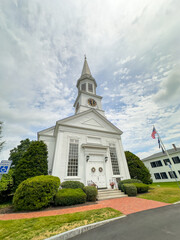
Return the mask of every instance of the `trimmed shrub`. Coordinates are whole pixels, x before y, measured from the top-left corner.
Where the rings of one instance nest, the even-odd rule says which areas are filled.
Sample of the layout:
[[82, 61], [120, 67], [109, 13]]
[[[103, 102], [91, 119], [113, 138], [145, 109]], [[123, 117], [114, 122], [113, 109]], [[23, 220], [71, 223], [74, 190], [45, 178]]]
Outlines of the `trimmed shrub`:
[[16, 166], [15, 167], [14, 175], [15, 185], [15, 190], [21, 182], [27, 179], [35, 176], [46, 175], [48, 174], [48, 170], [47, 155], [48, 157], [47, 145], [42, 141], [32, 141], [29, 146], [27, 150], [24, 153], [22, 158], [18, 160], [18, 162]]
[[148, 184], [152, 184], [152, 182], [151, 175], [149, 171], [142, 161], [139, 158], [139, 157], [132, 153], [128, 151], [126, 151], [125, 154], [129, 170], [131, 178], [135, 178], [141, 180], [143, 183]]
[[79, 188], [83, 189], [84, 188], [84, 184], [79, 181], [65, 181], [61, 183], [61, 187], [64, 188], [68, 188], [75, 189]]
[[137, 189], [135, 185], [133, 184], [125, 184], [123, 185], [125, 193], [129, 196], [136, 196], [137, 194]]
[[30, 178], [22, 182], [18, 187], [13, 198], [13, 204], [15, 209], [18, 210], [35, 210], [40, 209], [49, 205], [53, 200], [53, 198], [57, 192], [60, 184], [60, 179], [57, 177], [46, 175], [48, 176], [40, 175], [42, 176], [38, 176]]
[[97, 193], [97, 188], [93, 186], [85, 186], [87, 187], [83, 187], [85, 188], [83, 189], [87, 196], [87, 201], [96, 201], [97, 196], [98, 192]]
[[86, 201], [86, 195], [83, 191], [83, 190], [79, 188], [77, 189], [70, 189], [66, 188], [68, 189], [60, 189], [56, 194], [54, 200], [54, 204], [57, 206], [68, 206], [78, 204], [85, 203]]
[[123, 186], [123, 184], [132, 183], [142, 183], [141, 180], [135, 179], [125, 179], [127, 180], [123, 180], [118, 182], [118, 186], [119, 190], [124, 191]]
[[149, 188], [149, 186], [145, 184], [141, 183], [133, 183], [134, 187], [135, 185], [137, 189], [137, 193], [143, 193], [148, 192]]

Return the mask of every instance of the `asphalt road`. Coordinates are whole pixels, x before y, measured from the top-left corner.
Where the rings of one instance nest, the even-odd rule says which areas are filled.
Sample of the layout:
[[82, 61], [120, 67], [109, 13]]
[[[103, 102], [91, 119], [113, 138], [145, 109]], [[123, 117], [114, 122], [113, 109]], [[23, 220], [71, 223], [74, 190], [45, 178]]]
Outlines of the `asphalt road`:
[[71, 238], [71, 240], [180, 240], [180, 204], [175, 205], [171, 205], [159, 208], [149, 210], [128, 215], [127, 217], [117, 220], [99, 227], [91, 230], [75, 237]]

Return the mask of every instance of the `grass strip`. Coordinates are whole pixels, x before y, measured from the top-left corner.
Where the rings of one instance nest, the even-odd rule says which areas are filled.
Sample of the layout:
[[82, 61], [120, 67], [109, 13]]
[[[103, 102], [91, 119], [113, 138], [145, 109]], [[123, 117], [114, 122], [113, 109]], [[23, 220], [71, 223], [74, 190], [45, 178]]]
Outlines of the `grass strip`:
[[153, 200], [168, 203], [173, 203], [179, 201], [180, 201], [180, 189], [177, 184], [178, 183], [173, 182], [169, 182], [165, 183], [165, 182], [163, 183], [152, 183], [154, 184], [150, 185], [150, 189], [148, 193], [139, 195], [137, 196], [140, 198], [151, 200]]
[[21, 240], [19, 239], [27, 240], [31, 239], [32, 240], [39, 240], [47, 238], [66, 231], [85, 225], [101, 221], [108, 219], [117, 217], [123, 215], [122, 213], [114, 209], [110, 208], [104, 208], [102, 209], [91, 210], [84, 212], [79, 212], [70, 214], [66, 214], [54, 216], [27, 219], [0, 221], [0, 239], [15, 240]]
[[7, 208], [7, 207], [11, 207], [12, 205], [12, 203], [1, 203], [0, 205], [0, 209]]

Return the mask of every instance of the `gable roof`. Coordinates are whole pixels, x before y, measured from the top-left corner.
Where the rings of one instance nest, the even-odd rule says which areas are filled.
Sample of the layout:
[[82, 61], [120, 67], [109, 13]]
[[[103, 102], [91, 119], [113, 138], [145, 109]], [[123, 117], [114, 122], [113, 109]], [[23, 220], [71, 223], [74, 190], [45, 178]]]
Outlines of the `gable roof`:
[[42, 130], [38, 132], [37, 133], [38, 137], [40, 135], [46, 135], [53, 136], [54, 132], [54, 130], [55, 126], [51, 126], [53, 127], [50, 127], [46, 129]]
[[[68, 125], [67, 123], [72, 120], [77, 119], [88, 114], [92, 112], [103, 121], [107, 124], [117, 133], [121, 135], [123, 132], [109, 121], [108, 119], [107, 121], [107, 118], [103, 116], [94, 109], [90, 109], [86, 111], [84, 111], [82, 112], [72, 116], [66, 118], [58, 121], [57, 120], [56, 125], [65, 125], [69, 126]], [[91, 118], [89, 121], [93, 122], [92, 121]], [[87, 123], [86, 123], [87, 125], [89, 124]], [[88, 122], [87, 120], [86, 122]]]
[[[160, 152], [156, 153], [146, 158], [142, 159], [142, 161], [150, 160], [155, 158], [162, 157], [163, 157], [163, 156], [168, 158], [168, 155], [167, 157], [166, 153], [165, 153]], [[167, 150], [167, 151], [169, 155], [173, 154], [178, 153], [180, 152], [180, 147], [179, 149], [178, 147], [176, 151], [174, 148], [172, 149]]]

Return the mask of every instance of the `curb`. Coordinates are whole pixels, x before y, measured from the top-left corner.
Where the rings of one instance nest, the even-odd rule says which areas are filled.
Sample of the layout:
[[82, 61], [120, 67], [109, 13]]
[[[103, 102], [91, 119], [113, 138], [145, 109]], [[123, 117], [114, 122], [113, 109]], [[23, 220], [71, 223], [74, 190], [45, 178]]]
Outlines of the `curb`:
[[81, 234], [87, 231], [95, 228], [110, 222], [126, 217], [126, 215], [125, 215], [118, 217], [109, 219], [107, 220], [102, 221], [86, 225], [70, 230], [66, 232], [62, 233], [59, 234], [46, 239], [44, 240], [65, 240]]
[[178, 202], [172, 203], [175, 204], [179, 204], [180, 202], [179, 200]]

